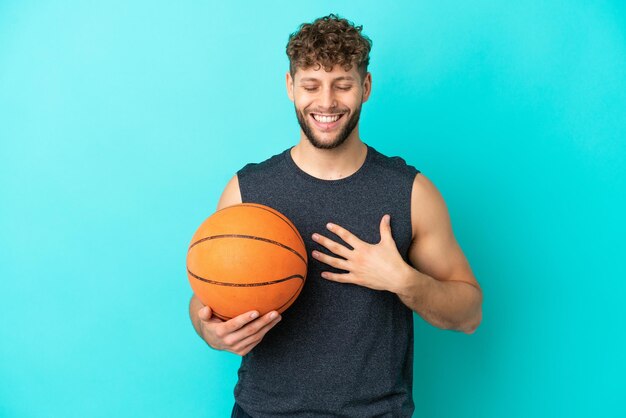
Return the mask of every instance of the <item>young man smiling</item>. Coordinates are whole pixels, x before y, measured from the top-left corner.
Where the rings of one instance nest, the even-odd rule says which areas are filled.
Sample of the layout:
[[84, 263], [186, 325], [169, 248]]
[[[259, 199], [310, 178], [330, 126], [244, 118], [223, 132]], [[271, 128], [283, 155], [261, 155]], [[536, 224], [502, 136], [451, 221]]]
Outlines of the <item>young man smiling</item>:
[[189, 312], [196, 331], [211, 347], [243, 355], [235, 395], [234, 417], [366, 417], [371, 416], [410, 417], [415, 409], [412, 396], [413, 360], [413, 311], [436, 327], [472, 334], [481, 322], [482, 292], [453, 234], [445, 203], [434, 185], [419, 171], [399, 157], [387, 157], [360, 140], [358, 123], [362, 104], [368, 100], [372, 86], [371, 74], [367, 71], [371, 41], [360, 32], [362, 28], [332, 14], [303, 25], [289, 39], [287, 50], [291, 65], [286, 77], [287, 94], [293, 102], [301, 130], [298, 144], [258, 164], [246, 164], [228, 183], [218, 203], [218, 209], [242, 202], [260, 203], [276, 208], [292, 220], [304, 238], [311, 256], [304, 290], [283, 318], [274, 311], [261, 317], [253, 311], [224, 322], [213, 316], [210, 309], [192, 295]]

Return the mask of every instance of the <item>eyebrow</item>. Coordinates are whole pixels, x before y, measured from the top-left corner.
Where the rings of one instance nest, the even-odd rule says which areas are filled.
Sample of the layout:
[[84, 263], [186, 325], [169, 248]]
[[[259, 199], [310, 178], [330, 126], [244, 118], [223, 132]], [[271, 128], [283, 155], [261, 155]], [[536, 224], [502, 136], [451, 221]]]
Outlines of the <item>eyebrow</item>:
[[[344, 81], [342, 80], [349, 81], [355, 81], [355, 79], [353, 77], [349, 76], [342, 76], [340, 77], [333, 79], [333, 81]], [[300, 80], [301, 82], [312, 81], [319, 81], [319, 79], [312, 77], [305, 77]]]

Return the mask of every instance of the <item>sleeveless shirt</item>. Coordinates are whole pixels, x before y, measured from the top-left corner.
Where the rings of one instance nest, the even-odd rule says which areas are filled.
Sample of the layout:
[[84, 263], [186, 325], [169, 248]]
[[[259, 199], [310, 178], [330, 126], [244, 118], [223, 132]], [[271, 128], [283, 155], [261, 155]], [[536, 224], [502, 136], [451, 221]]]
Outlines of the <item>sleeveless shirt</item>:
[[299, 297], [282, 315], [282, 320], [266, 334], [262, 342], [241, 359], [234, 399], [253, 418], [286, 417], [410, 417], [414, 409], [412, 394], [413, 364], [413, 314], [394, 293], [369, 289], [358, 285], [333, 282], [320, 277], [322, 271], [345, 273], [313, 258], [311, 252], [316, 250], [333, 256], [331, 252], [311, 239], [315, 231], [351, 248], [325, 227], [329, 221], [342, 226], [363, 241], [372, 244], [380, 242], [380, 224], [383, 214], [390, 214], [393, 239], [406, 263], [412, 236], [410, 205], [412, 185], [418, 170], [399, 157], [387, 157], [367, 144], [367, 156], [362, 166], [350, 176], [336, 180], [323, 180], [310, 175], [298, 167], [291, 157], [290, 148], [260, 163], [249, 163], [237, 172], [242, 201], [270, 206], [289, 218], [301, 234], [307, 248], [308, 264], [306, 281]]

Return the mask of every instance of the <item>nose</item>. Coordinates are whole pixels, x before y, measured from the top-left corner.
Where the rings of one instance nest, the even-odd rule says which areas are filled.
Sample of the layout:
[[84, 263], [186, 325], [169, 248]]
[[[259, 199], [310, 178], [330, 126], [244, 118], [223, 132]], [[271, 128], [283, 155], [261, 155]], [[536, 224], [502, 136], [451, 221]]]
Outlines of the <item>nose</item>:
[[331, 109], [337, 107], [337, 102], [335, 97], [335, 93], [332, 86], [328, 86], [322, 90], [320, 97], [320, 106], [324, 109], [330, 110]]

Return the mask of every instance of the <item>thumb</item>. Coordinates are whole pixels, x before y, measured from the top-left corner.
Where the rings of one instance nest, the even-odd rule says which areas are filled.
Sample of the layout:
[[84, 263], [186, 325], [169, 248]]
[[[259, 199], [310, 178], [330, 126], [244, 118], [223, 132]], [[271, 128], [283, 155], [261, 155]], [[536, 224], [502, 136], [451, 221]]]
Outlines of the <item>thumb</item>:
[[380, 231], [381, 241], [388, 240], [386, 239], [391, 239], [393, 240], [390, 222], [390, 215], [386, 214], [382, 217], [380, 225]]
[[212, 314], [211, 308], [209, 306], [205, 306], [199, 310], [198, 313], [198, 317], [203, 321], [207, 321], [211, 318]]

